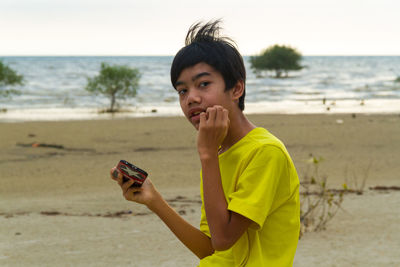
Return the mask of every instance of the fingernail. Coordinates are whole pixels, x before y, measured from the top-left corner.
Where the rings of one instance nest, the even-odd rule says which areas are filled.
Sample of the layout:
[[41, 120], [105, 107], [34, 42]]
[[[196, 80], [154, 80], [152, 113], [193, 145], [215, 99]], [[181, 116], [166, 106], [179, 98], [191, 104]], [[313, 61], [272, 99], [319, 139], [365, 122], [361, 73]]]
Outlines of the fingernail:
[[117, 170], [114, 170], [113, 174], [112, 174], [114, 178], [118, 178], [118, 174], [119, 174]]

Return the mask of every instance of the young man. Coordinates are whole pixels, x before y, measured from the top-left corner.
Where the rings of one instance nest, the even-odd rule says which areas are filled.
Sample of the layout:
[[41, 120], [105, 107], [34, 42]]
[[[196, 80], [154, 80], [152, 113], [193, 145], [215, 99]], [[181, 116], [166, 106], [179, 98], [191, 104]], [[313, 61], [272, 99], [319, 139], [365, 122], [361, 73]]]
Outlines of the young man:
[[275, 137], [265, 129], [256, 127], [243, 115], [245, 91], [245, 69], [242, 58], [230, 39], [219, 37], [219, 20], [203, 25], [197, 24], [191, 27], [186, 38], [186, 45], [175, 56], [171, 69], [171, 82], [178, 93], [182, 110], [188, 120], [198, 131], [197, 147], [201, 165], [201, 180], [202, 212], [200, 230], [190, 225], [171, 208], [157, 191], [148, 178], [141, 188], [130, 188], [132, 181], [123, 183], [121, 174], [116, 178], [126, 199], [144, 204], [159, 216], [177, 237], [195, 254], [201, 259], [199, 266], [292, 266], [299, 235], [300, 218], [299, 195], [299, 180], [293, 163], [284, 145]]

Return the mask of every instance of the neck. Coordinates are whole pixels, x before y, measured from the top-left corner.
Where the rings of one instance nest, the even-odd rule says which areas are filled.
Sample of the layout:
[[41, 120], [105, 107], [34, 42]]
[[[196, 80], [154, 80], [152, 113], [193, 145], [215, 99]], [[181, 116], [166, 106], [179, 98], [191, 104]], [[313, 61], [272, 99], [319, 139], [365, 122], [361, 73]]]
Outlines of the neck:
[[220, 153], [223, 153], [245, 136], [252, 130], [257, 127], [255, 125], [250, 122], [242, 112], [243, 111], [239, 111], [238, 114], [233, 114], [233, 116], [230, 116], [230, 124], [227, 136], [225, 138], [221, 146]]

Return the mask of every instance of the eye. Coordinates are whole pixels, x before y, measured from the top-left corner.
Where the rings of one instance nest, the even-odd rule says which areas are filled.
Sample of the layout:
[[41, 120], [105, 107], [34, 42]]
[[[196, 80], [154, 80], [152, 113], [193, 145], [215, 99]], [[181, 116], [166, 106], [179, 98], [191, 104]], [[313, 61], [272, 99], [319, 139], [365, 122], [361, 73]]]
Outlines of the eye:
[[178, 94], [178, 95], [182, 96], [183, 95], [188, 91], [185, 89], [179, 89], [177, 90]]
[[201, 86], [199, 87], [205, 87], [209, 85], [211, 83], [206, 81], [205, 81], [203, 83], [202, 81], [199, 85]]

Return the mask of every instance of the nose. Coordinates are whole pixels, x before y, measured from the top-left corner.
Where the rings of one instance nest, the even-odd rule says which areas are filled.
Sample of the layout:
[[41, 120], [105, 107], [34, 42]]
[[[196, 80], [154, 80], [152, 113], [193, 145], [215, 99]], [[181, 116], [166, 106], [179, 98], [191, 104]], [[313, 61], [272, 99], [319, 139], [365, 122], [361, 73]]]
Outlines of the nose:
[[201, 97], [199, 93], [196, 89], [190, 89], [192, 90], [188, 90], [187, 101], [187, 105], [190, 106], [195, 103], [198, 104], [201, 102]]

